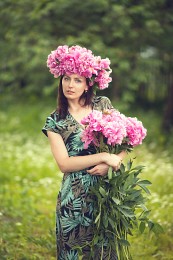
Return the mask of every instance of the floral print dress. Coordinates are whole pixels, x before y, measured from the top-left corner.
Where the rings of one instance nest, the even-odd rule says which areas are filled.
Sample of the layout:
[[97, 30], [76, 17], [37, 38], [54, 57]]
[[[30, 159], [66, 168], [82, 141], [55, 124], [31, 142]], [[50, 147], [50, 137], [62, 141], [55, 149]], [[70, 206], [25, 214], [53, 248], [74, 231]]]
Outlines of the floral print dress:
[[[79, 259], [77, 247], [82, 247], [83, 259], [89, 260], [89, 248], [86, 244], [92, 241], [94, 229], [93, 228], [93, 206], [91, 197], [88, 192], [90, 187], [94, 185], [99, 177], [90, 175], [86, 172], [87, 168], [79, 171], [64, 173], [61, 189], [58, 195], [56, 214], [56, 231], [57, 253], [57, 260], [75, 260]], [[61, 135], [64, 141], [69, 156], [82, 156], [96, 153], [92, 145], [88, 149], [84, 149], [81, 139], [81, 135], [83, 128], [73, 117], [69, 112], [65, 119], [59, 119], [58, 114], [54, 111], [47, 119], [42, 131], [47, 135], [47, 131], [52, 131]], [[92, 109], [102, 111], [105, 109], [109, 109], [113, 108], [110, 101], [107, 97], [99, 97], [95, 96], [92, 101]], [[94, 260], [100, 260], [100, 253], [98, 248], [95, 253]], [[110, 259], [117, 259], [114, 254]], [[103, 259], [108, 259], [105, 251], [105, 255]]]

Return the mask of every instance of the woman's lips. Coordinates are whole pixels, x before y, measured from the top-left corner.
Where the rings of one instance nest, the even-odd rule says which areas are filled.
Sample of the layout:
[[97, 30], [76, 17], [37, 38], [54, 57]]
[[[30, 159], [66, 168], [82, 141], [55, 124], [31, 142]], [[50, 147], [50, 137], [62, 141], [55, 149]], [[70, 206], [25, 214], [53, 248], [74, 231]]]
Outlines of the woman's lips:
[[74, 92], [69, 90], [69, 91], [66, 92], [69, 94], [74, 94]]

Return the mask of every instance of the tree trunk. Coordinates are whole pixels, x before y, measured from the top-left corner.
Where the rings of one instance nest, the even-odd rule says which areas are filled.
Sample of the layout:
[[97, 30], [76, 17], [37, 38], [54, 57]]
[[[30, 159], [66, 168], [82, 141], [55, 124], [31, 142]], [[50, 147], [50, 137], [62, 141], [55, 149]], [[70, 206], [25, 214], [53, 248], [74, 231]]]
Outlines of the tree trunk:
[[112, 100], [119, 100], [120, 95], [120, 91], [118, 79], [113, 73], [112, 77], [112, 81], [111, 96]]
[[163, 128], [165, 132], [169, 132], [173, 126], [173, 73], [171, 73], [170, 76], [170, 81], [169, 81], [170, 83], [168, 95], [165, 109], [163, 121]]

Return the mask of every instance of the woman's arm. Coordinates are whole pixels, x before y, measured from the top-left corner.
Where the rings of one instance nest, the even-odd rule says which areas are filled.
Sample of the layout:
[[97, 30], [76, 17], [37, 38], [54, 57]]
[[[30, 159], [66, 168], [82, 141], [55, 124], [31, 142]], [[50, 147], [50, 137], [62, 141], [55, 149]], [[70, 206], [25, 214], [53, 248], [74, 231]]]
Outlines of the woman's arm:
[[[100, 163], [102, 164], [99, 164], [93, 167], [92, 169], [86, 171], [90, 174], [93, 175], [97, 175], [104, 176], [108, 173], [109, 167], [110, 166], [105, 163]], [[121, 159], [119, 165], [114, 169], [118, 170], [120, 168], [122, 161], [125, 157], [128, 154], [124, 151], [122, 151], [122, 152], [117, 155], [121, 158], [119, 159]]]
[[105, 163], [110, 166], [112, 166], [115, 170], [121, 162], [121, 158], [117, 155], [110, 154], [105, 152], [96, 154], [81, 156], [68, 157], [68, 153], [63, 140], [61, 136], [59, 134], [49, 131], [47, 131], [47, 132], [51, 147], [51, 150], [56, 161], [61, 171], [65, 173], [68, 172], [83, 170], [83, 169], [103, 163]]

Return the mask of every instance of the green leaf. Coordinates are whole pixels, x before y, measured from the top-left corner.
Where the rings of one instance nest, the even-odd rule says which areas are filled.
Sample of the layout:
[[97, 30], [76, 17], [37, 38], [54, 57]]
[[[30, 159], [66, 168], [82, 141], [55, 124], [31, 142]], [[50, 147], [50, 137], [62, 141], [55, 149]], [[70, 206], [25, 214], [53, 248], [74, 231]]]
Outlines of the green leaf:
[[141, 187], [146, 193], [150, 195], [151, 194], [149, 190], [147, 189], [145, 185], [137, 183], [137, 185]]
[[133, 172], [135, 177], [137, 177], [142, 170], [143, 170], [144, 166], [138, 165], [140, 166], [137, 166], [132, 169], [131, 168], [131, 172]]
[[142, 208], [144, 211], [148, 211], [147, 207], [143, 204], [140, 204], [138, 207]]
[[157, 235], [163, 233], [164, 233], [164, 229], [163, 228], [159, 223], [155, 223], [150, 220], [148, 223], [149, 229], [155, 233]]
[[98, 191], [97, 187], [90, 187], [91, 194], [96, 195], [98, 200], [101, 200], [101, 196], [99, 192]]
[[118, 199], [114, 197], [112, 197], [112, 200], [118, 205], [120, 205], [121, 201]]
[[97, 216], [94, 223], [96, 223], [100, 220], [101, 212], [97, 215]]
[[106, 193], [105, 189], [104, 189], [101, 187], [99, 187], [99, 191], [103, 197], [107, 194]]
[[122, 175], [125, 171], [125, 167], [123, 163], [122, 163], [119, 170], [120, 170], [120, 171]]
[[118, 208], [121, 212], [122, 213], [126, 216], [125, 217], [133, 218], [135, 215], [132, 210], [127, 210], [120, 207]]
[[121, 221], [123, 225], [127, 232], [128, 231], [129, 233], [130, 226], [127, 220], [125, 220], [127, 219], [123, 217], [122, 216]]
[[129, 175], [126, 180], [124, 186], [124, 190], [125, 190], [131, 185], [135, 183], [134, 176], [134, 174], [133, 173], [129, 174]]
[[93, 240], [95, 246], [97, 244], [99, 240], [99, 236], [97, 235], [96, 235]]
[[126, 246], [130, 246], [130, 244], [127, 240], [123, 239], [119, 239], [118, 241], [121, 245]]
[[143, 233], [146, 227], [146, 226], [145, 222], [141, 221], [139, 226], [139, 230], [141, 234]]
[[127, 200], [131, 199], [132, 200], [139, 196], [140, 194], [141, 196], [141, 191], [143, 190], [139, 189], [141, 190], [133, 190], [129, 196], [128, 195]]
[[110, 165], [108, 172], [108, 179], [111, 180], [113, 175], [112, 171], [112, 167]]
[[151, 185], [152, 183], [148, 180], [142, 180], [137, 183], [138, 184], [147, 185]]
[[127, 163], [127, 170], [129, 171], [131, 169], [133, 161], [130, 159]]
[[138, 170], [136, 171], [140, 170], [140, 171], [144, 169], [146, 167], [142, 165], [137, 165], [139, 166], [136, 166], [132, 169], [134, 170]]
[[148, 224], [149, 230], [152, 230], [153, 226], [154, 228], [154, 223], [150, 220], [149, 219]]
[[109, 227], [108, 226], [108, 219], [107, 215], [104, 215], [103, 222], [105, 228]]
[[145, 210], [147, 211], [143, 211], [140, 216], [139, 219], [139, 220], [143, 220], [147, 219], [151, 211], [152, 210]]
[[108, 220], [110, 224], [114, 231], [115, 226], [115, 222], [109, 217], [108, 216]]

